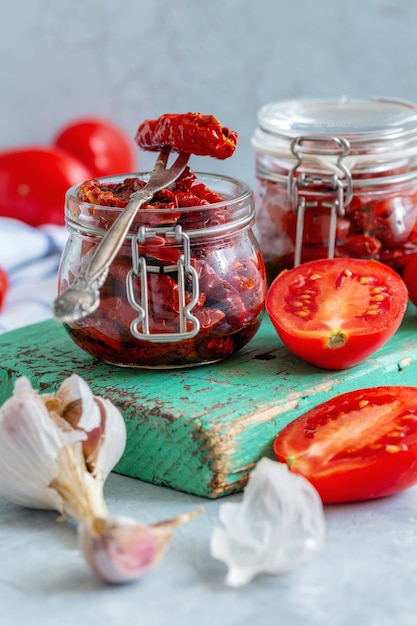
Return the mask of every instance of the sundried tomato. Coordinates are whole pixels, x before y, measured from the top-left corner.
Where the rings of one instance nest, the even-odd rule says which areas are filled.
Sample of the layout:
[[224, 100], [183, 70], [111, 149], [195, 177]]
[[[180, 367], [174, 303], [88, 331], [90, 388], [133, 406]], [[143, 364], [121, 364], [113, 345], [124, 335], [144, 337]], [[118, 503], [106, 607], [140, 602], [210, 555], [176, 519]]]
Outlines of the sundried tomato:
[[179, 207], [191, 207], [210, 204], [208, 201], [200, 198], [190, 191], [177, 191], [176, 196]]
[[[381, 175], [381, 188], [375, 186], [354, 189], [352, 199], [345, 209], [343, 217], [338, 216], [336, 222], [335, 257], [352, 256], [358, 258], [374, 258], [384, 262], [400, 272], [406, 261], [403, 257], [417, 252], [417, 188], [415, 183], [406, 182], [400, 190], [393, 184], [384, 184], [383, 177], [395, 175], [400, 172], [388, 171]], [[257, 196], [258, 212], [257, 218], [259, 239], [271, 280], [283, 269], [292, 267], [294, 263], [294, 247], [297, 229], [297, 212], [293, 210], [286, 185], [280, 182], [260, 180]], [[318, 190], [303, 191], [307, 204], [303, 219], [303, 234], [301, 256], [301, 261], [304, 262], [327, 257], [330, 225], [330, 215], [329, 202], [335, 197], [325, 189]], [[355, 175], [355, 180], [361, 179], [361, 175]]]
[[[246, 195], [239, 198], [238, 217], [228, 205], [233, 203], [205, 185], [210, 176], [201, 179], [187, 166], [183, 173], [173, 184], [159, 192], [137, 212], [129, 237], [123, 244], [100, 290], [101, 303], [98, 309], [75, 325], [68, 325], [67, 330], [77, 344], [100, 360], [134, 366], [165, 367], [217, 361], [234, 353], [249, 341], [259, 327], [263, 312], [266, 292], [265, 267], [251, 230], [245, 225], [241, 230], [240, 221], [253, 205]], [[136, 139], [141, 148], [153, 150], [168, 144], [172, 149], [224, 159], [231, 155], [236, 147], [237, 134], [220, 125], [214, 116], [188, 113], [184, 115], [167, 115], [155, 120], [148, 120], [139, 127]], [[145, 180], [134, 176], [126, 178], [87, 181], [78, 188], [78, 201], [92, 203], [91, 217], [102, 232], [110, 227], [122, 208], [128, 204], [132, 194], [146, 184]], [[146, 261], [147, 313], [146, 326], [141, 319], [143, 276], [141, 272], [132, 273], [132, 238], [141, 225], [146, 227], [146, 240], [136, 244], [138, 255]], [[186, 307], [192, 302], [191, 315], [199, 321], [199, 328], [196, 336], [154, 341], [145, 333], [175, 335], [196, 328], [189, 316], [182, 319], [182, 298]], [[178, 224], [189, 234], [189, 253], [185, 251], [172, 232]], [[82, 259], [90, 254], [94, 239], [89, 237], [82, 241]], [[178, 263], [187, 253], [189, 266], [180, 282]], [[231, 233], [222, 227], [212, 242], [209, 238], [216, 226], [226, 224], [232, 222]], [[71, 282], [72, 276], [61, 278], [61, 287]], [[193, 280], [198, 280], [198, 298], [195, 297]], [[114, 211], [100, 210], [101, 207], [114, 207]], [[233, 181], [232, 195], [238, 181]], [[68, 275], [73, 271], [69, 262]], [[78, 215], [75, 201], [75, 220]]]
[[352, 234], [346, 238], [345, 244], [338, 246], [337, 253], [338, 256], [351, 256], [357, 258], [370, 259], [377, 258], [382, 248], [382, 244], [380, 240], [372, 236], [361, 234]]
[[184, 114], [165, 114], [156, 119], [148, 119], [141, 123], [136, 133], [135, 140], [139, 147], [145, 150], [158, 150], [165, 146], [170, 146], [173, 150], [201, 156], [209, 156], [223, 160], [230, 157], [234, 153], [237, 143], [237, 133], [221, 125], [219, 121], [212, 115], [206, 115], [188, 112]]

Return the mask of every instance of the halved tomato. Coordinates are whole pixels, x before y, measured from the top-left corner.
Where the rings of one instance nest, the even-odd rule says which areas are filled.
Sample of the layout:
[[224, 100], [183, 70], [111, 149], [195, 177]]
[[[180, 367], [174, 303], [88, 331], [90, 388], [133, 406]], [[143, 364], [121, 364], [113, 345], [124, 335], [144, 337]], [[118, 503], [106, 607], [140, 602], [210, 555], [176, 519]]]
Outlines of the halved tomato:
[[283, 342], [292, 352], [314, 365], [328, 369], [341, 369], [353, 366], [372, 354], [391, 338], [398, 328], [404, 316], [408, 301], [408, 293], [404, 281], [394, 270], [377, 261], [348, 258], [313, 260], [281, 273], [272, 283], [266, 298], [266, 308], [273, 324]]
[[417, 483], [417, 387], [399, 386], [381, 386], [347, 392], [321, 404], [288, 424], [275, 438], [274, 451], [278, 460], [287, 464], [291, 471], [303, 475], [312, 483], [325, 503], [331, 503], [370, 499], [389, 495], [408, 488]]

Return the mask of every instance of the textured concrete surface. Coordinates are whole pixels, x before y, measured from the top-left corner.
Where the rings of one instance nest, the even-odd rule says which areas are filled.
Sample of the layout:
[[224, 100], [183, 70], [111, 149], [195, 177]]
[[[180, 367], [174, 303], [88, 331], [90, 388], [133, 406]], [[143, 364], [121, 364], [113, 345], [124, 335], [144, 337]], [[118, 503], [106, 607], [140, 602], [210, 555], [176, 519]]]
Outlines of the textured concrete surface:
[[[417, 488], [398, 496], [369, 503], [329, 507], [326, 511], [326, 538], [324, 547], [312, 557], [287, 574], [275, 577], [258, 577], [247, 587], [234, 589], [224, 586], [225, 566], [209, 555], [209, 539], [213, 525], [217, 523], [220, 500], [210, 501], [113, 474], [106, 485], [106, 498], [110, 512], [130, 515], [146, 523], [152, 523], [203, 505], [203, 513], [178, 530], [160, 567], [132, 585], [112, 588], [101, 583], [89, 569], [77, 548], [76, 533], [71, 524], [57, 523], [55, 513], [25, 510], [0, 499], [1, 564], [0, 569], [0, 626], [73, 626], [168, 626], [214, 626], [276, 626], [415, 626], [417, 611], [415, 584], [417, 573]], [[240, 496], [229, 496], [229, 500], [237, 500]]]

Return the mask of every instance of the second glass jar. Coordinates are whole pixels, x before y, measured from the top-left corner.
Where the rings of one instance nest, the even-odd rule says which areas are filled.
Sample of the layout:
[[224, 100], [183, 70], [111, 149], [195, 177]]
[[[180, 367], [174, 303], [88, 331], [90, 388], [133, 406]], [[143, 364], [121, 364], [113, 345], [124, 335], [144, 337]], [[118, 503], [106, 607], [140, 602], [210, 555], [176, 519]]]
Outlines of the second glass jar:
[[337, 256], [377, 259], [401, 272], [408, 255], [417, 253], [417, 109], [412, 103], [386, 98], [341, 98], [295, 100], [272, 103], [261, 108], [252, 142], [256, 152], [256, 171], [259, 183], [256, 201], [256, 232], [264, 257], [270, 281], [283, 269], [314, 259]]

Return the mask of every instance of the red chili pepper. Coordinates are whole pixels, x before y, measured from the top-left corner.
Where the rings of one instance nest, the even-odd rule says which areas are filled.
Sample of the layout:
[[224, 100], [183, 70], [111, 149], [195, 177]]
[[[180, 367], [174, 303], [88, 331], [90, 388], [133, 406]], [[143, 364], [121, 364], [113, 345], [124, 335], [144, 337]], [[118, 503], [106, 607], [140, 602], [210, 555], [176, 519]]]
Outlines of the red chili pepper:
[[205, 115], [189, 112], [184, 114], [165, 114], [156, 119], [148, 119], [140, 124], [135, 137], [136, 142], [141, 149], [154, 151], [159, 150], [164, 146], [169, 146], [175, 151], [204, 156], [209, 156], [223, 160], [230, 157], [234, 153], [237, 143], [237, 133], [227, 128], [221, 126], [219, 121], [212, 115]]

